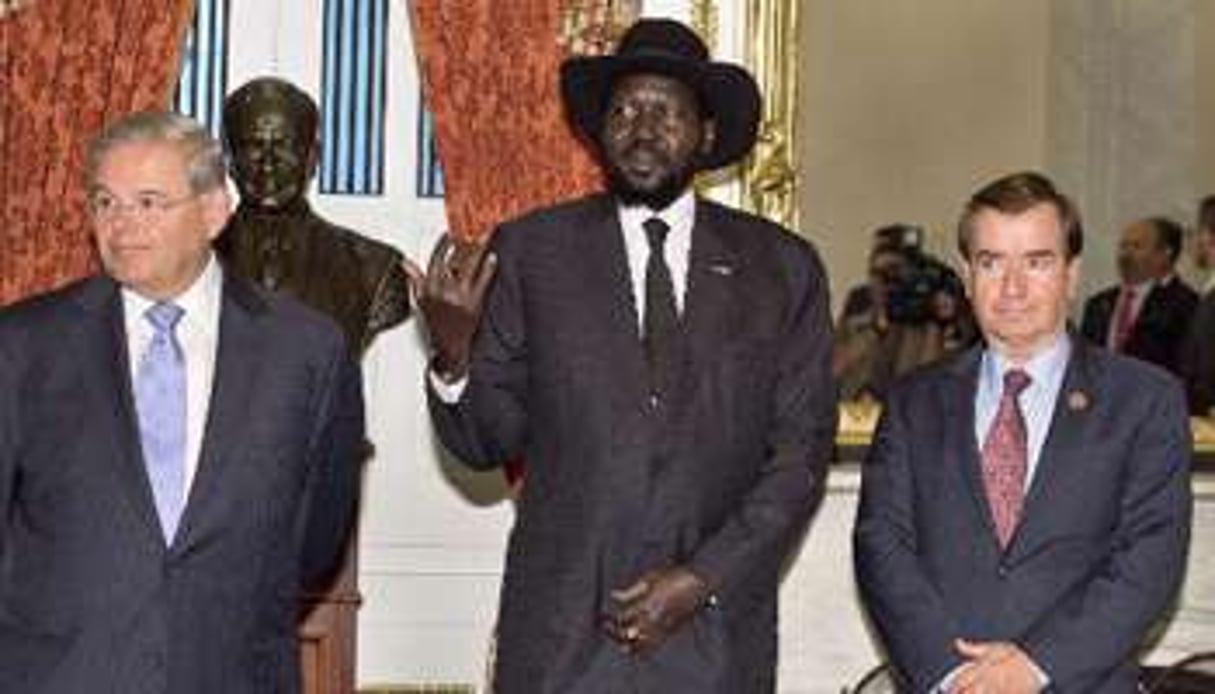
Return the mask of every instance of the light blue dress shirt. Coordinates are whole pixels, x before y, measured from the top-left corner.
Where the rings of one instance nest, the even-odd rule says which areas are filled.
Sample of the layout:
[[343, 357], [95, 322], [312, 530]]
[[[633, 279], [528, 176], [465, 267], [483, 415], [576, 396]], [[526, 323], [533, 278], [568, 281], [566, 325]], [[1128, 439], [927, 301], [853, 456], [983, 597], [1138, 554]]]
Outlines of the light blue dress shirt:
[[[1025, 483], [1028, 490], [1038, 466], [1039, 458], [1049, 430], [1071, 350], [1070, 337], [1062, 332], [1049, 347], [1033, 357], [1021, 368], [1029, 374], [1032, 383], [1019, 395], [1018, 400], [1026, 426], [1028, 459]], [[974, 421], [976, 442], [980, 450], [996, 417], [1003, 389], [1003, 375], [1013, 366], [1006, 358], [989, 349], [983, 353], [975, 399]]]

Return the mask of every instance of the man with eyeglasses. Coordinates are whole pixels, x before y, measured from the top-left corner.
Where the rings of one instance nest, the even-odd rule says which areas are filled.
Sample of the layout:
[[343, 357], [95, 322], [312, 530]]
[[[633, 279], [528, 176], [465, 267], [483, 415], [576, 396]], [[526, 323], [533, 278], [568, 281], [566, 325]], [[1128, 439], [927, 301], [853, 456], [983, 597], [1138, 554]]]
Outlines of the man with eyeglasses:
[[199, 124], [174, 113], [146, 112], [119, 119], [90, 143], [86, 165], [88, 204], [104, 273], [0, 311], [0, 692], [166, 694], [298, 692], [301, 684], [295, 630], [300, 587], [325, 581], [347, 537], [356, 502], [355, 459], [364, 431], [360, 378], [349, 347], [333, 321], [289, 299], [270, 295], [222, 269], [210, 247], [230, 214], [221, 149]]

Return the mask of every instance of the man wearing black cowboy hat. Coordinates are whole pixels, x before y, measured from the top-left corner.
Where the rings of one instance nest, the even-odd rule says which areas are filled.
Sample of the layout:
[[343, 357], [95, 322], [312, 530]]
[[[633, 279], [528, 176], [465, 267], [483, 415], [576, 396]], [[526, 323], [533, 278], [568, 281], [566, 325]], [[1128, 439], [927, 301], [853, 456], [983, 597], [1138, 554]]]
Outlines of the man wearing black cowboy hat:
[[609, 175], [610, 191], [528, 214], [497, 229], [488, 252], [447, 239], [439, 245], [426, 272], [411, 272], [434, 352], [429, 385], [432, 420], [444, 444], [465, 463], [487, 468], [521, 455], [527, 468], [502, 591], [495, 685], [498, 694], [762, 693], [774, 690], [778, 574], [819, 500], [835, 425], [827, 283], [819, 258], [808, 243], [776, 225], [695, 196], [691, 185], [695, 173], [733, 163], [754, 143], [761, 100], [752, 77], [734, 65], [711, 62], [704, 45], [689, 29], [673, 21], [646, 19], [626, 32], [615, 55], [572, 59], [562, 66], [562, 90], [573, 124], [594, 144]]

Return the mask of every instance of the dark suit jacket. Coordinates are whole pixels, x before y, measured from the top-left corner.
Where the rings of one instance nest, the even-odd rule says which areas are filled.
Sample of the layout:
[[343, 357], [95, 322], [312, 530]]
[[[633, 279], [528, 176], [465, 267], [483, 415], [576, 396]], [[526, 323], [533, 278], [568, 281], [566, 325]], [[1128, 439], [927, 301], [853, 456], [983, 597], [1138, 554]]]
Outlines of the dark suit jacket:
[[[1164, 283], [1155, 285], [1144, 300], [1135, 323], [1122, 352], [1164, 368], [1178, 375], [1181, 352], [1190, 322], [1198, 301], [1198, 294], [1184, 282], [1175, 277]], [[1105, 347], [1117, 302], [1120, 287], [1114, 286], [1106, 289], [1093, 296], [1085, 303], [1080, 332], [1094, 344]]]
[[1076, 340], [1019, 525], [1006, 550], [999, 547], [985, 496], [972, 416], [980, 359], [979, 348], [913, 375], [891, 391], [865, 465], [855, 537], [856, 572], [861, 592], [890, 657], [917, 692], [924, 692], [962, 662], [952, 647], [954, 638], [1016, 641], [1050, 677], [1056, 692], [1134, 693], [1136, 650], [1172, 597], [1183, 574], [1190, 520], [1190, 435], [1181, 386], [1157, 369]]
[[1189, 397], [1191, 412], [1196, 415], [1209, 415], [1215, 406], [1215, 290], [1211, 290], [1204, 295], [1194, 313], [1182, 359], [1181, 369]]
[[[431, 397], [433, 420], [446, 447], [472, 466], [491, 466], [523, 453], [527, 472], [508, 554], [500, 612], [496, 689], [501, 694], [556, 694], [682, 692], [743, 694], [772, 691], [776, 653], [776, 601], [779, 569], [819, 501], [834, 430], [835, 404], [829, 368], [830, 332], [827, 286], [818, 258], [807, 243], [771, 223], [701, 200], [696, 207], [683, 326], [688, 357], [673, 397], [652, 407], [621, 229], [612, 198], [600, 195], [533, 214], [499, 229], [492, 241], [500, 263], [475, 346], [468, 389], [455, 407]], [[650, 656], [628, 657], [600, 631], [601, 616], [611, 608], [610, 591], [628, 585], [644, 571], [673, 563], [686, 565], [708, 581], [720, 598]]]
[[0, 692], [31, 694], [289, 694], [299, 690], [299, 669], [295, 629], [301, 580], [324, 579], [345, 542], [355, 505], [356, 453], [363, 431], [360, 378], [338, 329], [330, 321], [290, 301], [273, 298], [232, 277], [225, 279], [212, 395], [200, 461], [176, 540], [166, 549], [142, 461], [132, 398], [120, 293], [109, 278], [94, 278], [0, 311]]

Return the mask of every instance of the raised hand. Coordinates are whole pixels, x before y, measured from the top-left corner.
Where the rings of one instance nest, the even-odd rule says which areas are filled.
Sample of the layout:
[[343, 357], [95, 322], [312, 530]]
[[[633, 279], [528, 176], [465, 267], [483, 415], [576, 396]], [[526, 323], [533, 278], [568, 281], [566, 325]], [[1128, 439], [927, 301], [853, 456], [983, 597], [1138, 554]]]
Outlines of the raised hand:
[[432, 253], [427, 270], [406, 259], [405, 268], [428, 334], [433, 356], [432, 368], [445, 380], [455, 381], [467, 374], [472, 342], [483, 310], [484, 299], [497, 267], [497, 257], [482, 244], [457, 239], [446, 233]]

